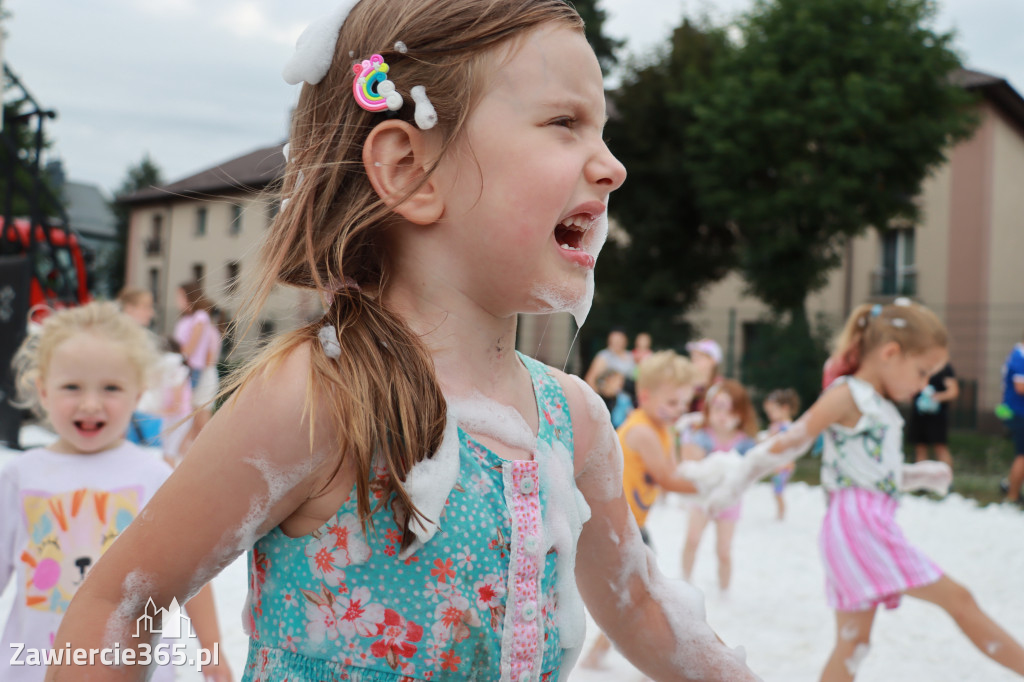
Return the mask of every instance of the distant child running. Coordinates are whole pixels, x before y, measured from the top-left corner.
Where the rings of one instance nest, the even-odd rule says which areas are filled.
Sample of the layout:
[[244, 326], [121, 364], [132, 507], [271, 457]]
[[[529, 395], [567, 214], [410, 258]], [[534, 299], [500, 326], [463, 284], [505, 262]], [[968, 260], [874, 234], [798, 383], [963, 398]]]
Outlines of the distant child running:
[[[688, 407], [692, 397], [694, 372], [691, 363], [670, 349], [652, 354], [638, 366], [637, 387], [639, 405], [618, 429], [618, 437], [622, 448], [624, 462], [623, 477], [626, 496], [645, 543], [651, 545], [644, 524], [650, 509], [663, 490], [685, 493], [697, 493], [695, 485], [678, 474], [673, 425]], [[611, 642], [604, 635], [600, 635], [582, 664], [588, 667], [598, 667]]]
[[893, 305], [860, 305], [847, 321], [836, 350], [837, 366], [846, 366], [850, 373], [839, 376], [813, 406], [790, 428], [749, 452], [741, 467], [725, 478], [710, 496], [723, 505], [741, 485], [771, 472], [780, 462], [799, 456], [821, 432], [825, 441], [821, 478], [830, 498], [820, 537], [828, 602], [836, 611], [836, 642], [821, 677], [824, 682], [852, 681], [869, 647], [872, 626], [879, 604], [895, 609], [904, 593], [943, 607], [982, 654], [1024, 676], [1024, 648], [980, 609], [969, 591], [944, 574], [940, 568], [906, 539], [894, 519], [900, 491], [921, 488], [944, 491], [953, 477], [947, 464], [938, 461], [903, 465], [903, 420], [893, 402], [907, 401], [924, 388], [931, 376], [948, 362], [947, 331], [931, 310], [900, 298]]
[[[798, 394], [792, 389], [777, 389], [768, 394], [763, 403], [763, 408], [769, 420], [769, 426], [764, 435], [768, 437], [778, 434], [787, 429], [799, 412], [800, 402]], [[795, 468], [795, 462], [789, 462], [777, 470], [772, 478], [773, 490], [777, 507], [777, 519], [784, 520], [786, 509], [784, 495], [784, 489]]]
[[[621, 451], [604, 403], [587, 384], [515, 352], [517, 315], [568, 310], [581, 322], [590, 306], [595, 261], [606, 234], [608, 197], [625, 180], [625, 170], [604, 144], [605, 94], [601, 70], [575, 10], [563, 0], [364, 0], [346, 3], [302, 34], [285, 76], [304, 83], [292, 124], [280, 210], [267, 232], [250, 318], [255, 320], [278, 283], [313, 291], [329, 302], [323, 318], [278, 337], [226, 388], [232, 392], [149, 507], [145, 524], [127, 529], [77, 595], [57, 636], [57, 646], [94, 647], [106, 638], [131, 648], [139, 642], [118, 624], [134, 621], [149, 595], [161, 606], [191, 594], [243, 551], [249, 564], [247, 681], [555, 680], [568, 675], [585, 641], [585, 602], [597, 623], [636, 666], [655, 680], [755, 680], [755, 676], [704, 622], [701, 598], [693, 587], [665, 579], [650, 560], [623, 491]], [[49, 672], [50, 680], [115, 679], [145, 671], [62, 667]]]
[[[21, 400], [47, 418], [59, 438], [52, 445], [22, 453], [0, 472], [0, 591], [14, 574], [16, 589], [14, 605], [3, 632], [0, 678], [7, 682], [43, 680], [44, 666], [25, 664], [51, 650], [57, 629], [73, 596], [117, 537], [138, 520], [143, 508], [171, 472], [159, 456], [124, 440], [131, 416], [158, 358], [149, 333], [111, 303], [92, 303], [50, 314], [38, 333], [28, 338], [16, 354], [15, 365]], [[203, 646], [213, 651], [219, 637], [211, 590], [207, 587], [189, 602], [189, 615]], [[208, 678], [226, 682], [232, 678], [225, 659], [219, 666], [204, 670]], [[153, 675], [156, 680], [174, 680], [174, 668], [164, 666]], [[12, 658], [14, 643], [22, 647], [19, 666]]]
[[[704, 427], [684, 435], [682, 453], [683, 460], [701, 460], [714, 454], [734, 451], [742, 455], [754, 445], [757, 432], [757, 418], [747, 390], [735, 380], [723, 379], [710, 386], [703, 407]], [[741, 503], [736, 503], [709, 516], [699, 504], [691, 505], [682, 559], [683, 574], [688, 581], [691, 577], [700, 541], [706, 527], [711, 520], [715, 522], [719, 588], [725, 593], [731, 584], [731, 548], [736, 525], [741, 515]]]

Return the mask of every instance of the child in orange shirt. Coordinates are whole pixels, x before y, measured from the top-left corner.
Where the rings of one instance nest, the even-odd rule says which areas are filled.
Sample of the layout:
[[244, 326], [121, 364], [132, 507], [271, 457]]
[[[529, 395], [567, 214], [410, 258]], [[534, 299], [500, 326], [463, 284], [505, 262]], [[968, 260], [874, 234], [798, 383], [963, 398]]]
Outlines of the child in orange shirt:
[[[670, 350], [652, 353], [638, 366], [636, 386], [639, 406], [631, 413], [617, 430], [623, 454], [623, 485], [627, 500], [639, 527], [645, 543], [650, 544], [644, 525], [650, 508], [664, 489], [684, 493], [698, 492], [693, 483], [678, 473], [673, 424], [686, 412], [693, 395], [694, 368], [687, 359]], [[610, 640], [600, 633], [597, 640], [582, 662], [585, 667], [598, 667], [610, 646]]]

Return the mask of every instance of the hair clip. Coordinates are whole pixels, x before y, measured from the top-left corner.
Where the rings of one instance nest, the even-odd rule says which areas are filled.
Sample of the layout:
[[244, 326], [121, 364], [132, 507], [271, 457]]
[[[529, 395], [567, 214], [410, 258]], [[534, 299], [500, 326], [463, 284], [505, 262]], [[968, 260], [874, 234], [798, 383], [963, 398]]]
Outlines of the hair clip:
[[373, 112], [378, 112], [386, 110], [397, 111], [403, 106], [404, 100], [401, 94], [397, 92], [394, 83], [386, 78], [390, 67], [380, 54], [374, 54], [369, 59], [353, 65], [353, 69], [356, 75], [353, 85], [353, 93], [356, 101], [363, 109]]
[[870, 314], [871, 317], [878, 317], [883, 311], [883, 306], [880, 304], [874, 304], [871, 309]]

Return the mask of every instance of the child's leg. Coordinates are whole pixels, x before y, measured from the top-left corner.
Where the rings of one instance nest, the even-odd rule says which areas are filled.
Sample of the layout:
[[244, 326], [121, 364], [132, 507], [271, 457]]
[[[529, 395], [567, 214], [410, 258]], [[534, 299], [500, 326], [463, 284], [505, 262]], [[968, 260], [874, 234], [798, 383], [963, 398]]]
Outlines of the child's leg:
[[731, 580], [731, 547], [736, 525], [736, 521], [720, 520], [716, 522], [716, 546], [718, 561], [718, 576], [720, 589], [724, 591], [728, 590]]
[[780, 492], [775, 495], [777, 506], [777, 519], [782, 521], [785, 517], [785, 501], [782, 493]]
[[684, 547], [682, 560], [683, 576], [688, 581], [690, 580], [696, 556], [697, 549], [702, 535], [709, 520], [708, 516], [699, 507], [693, 506], [690, 510], [688, 524], [687, 535]]
[[947, 444], [936, 444], [933, 446], [937, 460], [945, 463], [953, 469], [953, 461], [950, 450]]
[[821, 682], [852, 682], [858, 667], [868, 652], [870, 641], [870, 635], [876, 611], [873, 607], [869, 610], [848, 612], [844, 611], [836, 611], [836, 644], [821, 676]]
[[914, 445], [915, 455], [915, 461], [920, 462], [927, 461], [929, 452], [928, 451], [928, 445], [923, 443], [918, 443]]
[[929, 585], [909, 590], [905, 594], [936, 604], [947, 611], [961, 629], [982, 653], [1004, 666], [1024, 676], [1024, 648], [981, 610], [970, 592], [963, 586], [946, 576], [942, 576], [938, 581]]
[[580, 664], [586, 668], [596, 668], [600, 667], [607, 653], [611, 647], [611, 642], [603, 632], [599, 632], [593, 645], [583, 658]]

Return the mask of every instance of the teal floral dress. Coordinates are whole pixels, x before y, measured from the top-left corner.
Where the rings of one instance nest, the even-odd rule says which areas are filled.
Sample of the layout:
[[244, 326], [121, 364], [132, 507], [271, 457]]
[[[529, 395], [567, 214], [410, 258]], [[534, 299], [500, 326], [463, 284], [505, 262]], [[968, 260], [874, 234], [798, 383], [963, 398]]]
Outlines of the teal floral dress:
[[[546, 366], [520, 355], [532, 378], [541, 423], [532, 461], [504, 460], [458, 429], [458, 473], [444, 503], [435, 534], [412, 553], [400, 551], [401, 532], [389, 501], [375, 512], [365, 534], [357, 514], [354, 492], [330, 521], [309, 535], [290, 539], [277, 527], [258, 541], [249, 553], [249, 591], [244, 616], [250, 638], [245, 682], [313, 682], [341, 680], [385, 682], [404, 680], [509, 680], [513, 682], [557, 679], [564, 652], [555, 615], [565, 591], [556, 584], [559, 570], [566, 572], [565, 544], [551, 538], [566, 536], [551, 529], [565, 516], [559, 509], [561, 494], [550, 481], [549, 467], [568, 473], [568, 484], [579, 499], [572, 480], [572, 431], [565, 395]], [[373, 487], [379, 497], [384, 471], [376, 471]]]

